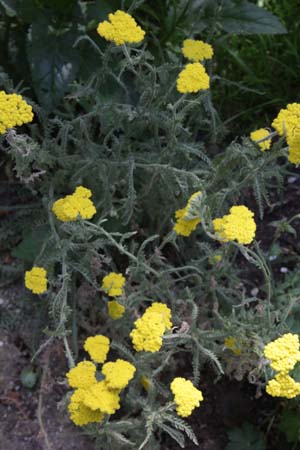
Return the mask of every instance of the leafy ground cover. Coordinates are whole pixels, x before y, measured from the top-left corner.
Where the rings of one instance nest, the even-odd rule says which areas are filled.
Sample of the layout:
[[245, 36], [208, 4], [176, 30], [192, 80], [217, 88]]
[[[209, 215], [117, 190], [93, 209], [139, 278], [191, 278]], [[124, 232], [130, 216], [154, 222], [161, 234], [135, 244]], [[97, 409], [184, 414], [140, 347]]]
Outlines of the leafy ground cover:
[[[273, 450], [299, 448], [299, 292], [298, 199], [300, 182], [298, 174], [299, 97], [297, 92], [298, 30], [298, 2], [198, 1], [92, 1], [2, 0], [0, 21], [1, 59], [1, 165], [1, 266], [0, 340], [2, 433], [6, 450], [84, 448], [93, 450], [122, 448], [174, 450], [178, 448]], [[124, 371], [113, 372], [116, 358], [123, 360]], [[265, 141], [249, 133], [263, 127]], [[193, 39], [189, 51], [181, 50], [185, 39]], [[138, 24], [123, 12], [108, 17], [115, 10], [128, 11]], [[288, 103], [295, 103], [293, 112], [285, 109]], [[114, 16], [121, 20], [113, 29]], [[290, 343], [282, 348], [281, 337]], [[97, 364], [97, 378], [91, 375]]]

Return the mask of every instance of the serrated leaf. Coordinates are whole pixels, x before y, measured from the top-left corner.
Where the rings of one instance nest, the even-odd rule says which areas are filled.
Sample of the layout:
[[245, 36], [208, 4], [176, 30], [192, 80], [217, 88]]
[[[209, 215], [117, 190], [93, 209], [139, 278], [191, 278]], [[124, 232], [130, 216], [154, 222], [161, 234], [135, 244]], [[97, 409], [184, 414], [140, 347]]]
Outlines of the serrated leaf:
[[34, 88], [40, 102], [47, 112], [51, 112], [58, 104], [68, 89], [70, 84], [74, 79], [78, 70], [80, 57], [78, 51], [73, 46], [77, 36], [76, 33], [70, 30], [62, 34], [58, 34], [51, 31], [47, 24], [41, 22], [32, 25], [28, 44], [28, 57], [31, 70]]
[[268, 11], [247, 1], [242, 1], [237, 4], [235, 2], [228, 0], [222, 9], [219, 18], [220, 25], [227, 33], [234, 34], [285, 34], [287, 31], [283, 24], [280, 22], [278, 18]]
[[244, 423], [241, 428], [236, 428], [228, 432], [229, 442], [225, 450], [266, 450], [266, 445], [263, 433], [256, 428], [250, 423]]

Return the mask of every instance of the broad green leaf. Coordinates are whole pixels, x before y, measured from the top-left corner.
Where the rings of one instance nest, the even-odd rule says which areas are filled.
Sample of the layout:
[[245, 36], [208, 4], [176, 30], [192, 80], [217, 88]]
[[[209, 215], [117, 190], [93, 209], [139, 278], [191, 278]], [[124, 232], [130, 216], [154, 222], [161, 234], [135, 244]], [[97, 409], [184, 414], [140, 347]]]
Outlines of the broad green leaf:
[[279, 423], [279, 428], [286, 436], [287, 441], [290, 443], [300, 442], [300, 413], [296, 411], [294, 411], [284, 410], [282, 415], [280, 425]]
[[248, 423], [244, 423], [241, 428], [236, 428], [228, 432], [229, 442], [225, 450], [266, 450], [266, 446], [264, 436], [262, 432], [255, 428], [252, 424]]
[[38, 24], [33, 24], [29, 35], [28, 52], [28, 58], [31, 69], [33, 84], [39, 101], [47, 112], [51, 112], [58, 104], [68, 89], [70, 84], [74, 79], [78, 70], [80, 57], [77, 49], [73, 47], [77, 34], [72, 31], [67, 31], [62, 34], [58, 34], [50, 30], [46, 23], [40, 23]]
[[32, 231], [24, 234], [24, 238], [18, 246], [14, 248], [12, 252], [11, 251], [12, 256], [16, 257], [26, 262], [33, 263], [40, 251], [45, 241], [50, 234], [50, 228], [48, 225], [44, 225]]
[[221, 10], [218, 20], [222, 28], [227, 32], [231, 34], [283, 34], [287, 32], [286, 29], [276, 16], [262, 8], [246, 1], [242, 1], [237, 4], [231, 0], [227, 0], [224, 6]]

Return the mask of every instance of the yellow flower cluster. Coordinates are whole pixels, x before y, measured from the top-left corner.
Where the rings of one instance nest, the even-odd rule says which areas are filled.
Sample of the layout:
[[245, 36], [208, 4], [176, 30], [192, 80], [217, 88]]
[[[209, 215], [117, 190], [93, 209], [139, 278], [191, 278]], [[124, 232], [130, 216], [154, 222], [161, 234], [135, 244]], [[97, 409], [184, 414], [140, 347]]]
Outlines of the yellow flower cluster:
[[104, 277], [102, 281], [102, 288], [108, 295], [112, 297], [121, 296], [123, 293], [123, 288], [125, 284], [126, 279], [125, 278], [122, 274], [118, 274], [114, 272], [111, 272], [111, 273]]
[[171, 390], [174, 395], [174, 400], [176, 404], [176, 410], [178, 415], [182, 417], [186, 417], [190, 416], [194, 408], [200, 406], [200, 402], [203, 398], [202, 392], [195, 387], [192, 382], [180, 377], [176, 377], [172, 382], [170, 386]]
[[25, 274], [25, 284], [26, 288], [30, 290], [34, 293], [37, 294], [41, 294], [47, 291], [47, 273], [45, 269], [41, 267], [33, 267], [30, 271], [26, 271]]
[[97, 30], [98, 34], [108, 41], [112, 41], [118, 46], [127, 43], [138, 43], [143, 40], [145, 35], [145, 31], [137, 24], [135, 20], [131, 15], [120, 10], [118, 10], [113, 14], [108, 14], [109, 21], [104, 21], [99, 24]]
[[226, 348], [230, 349], [235, 355], [240, 356], [242, 352], [240, 347], [235, 337], [229, 336], [224, 340], [224, 344]]
[[193, 208], [194, 204], [200, 200], [202, 195], [201, 190], [193, 194], [189, 199], [185, 208], [177, 210], [175, 213], [176, 223], [172, 229], [179, 235], [187, 237], [194, 231], [201, 220], [199, 217], [194, 217], [193, 211], [194, 213]]
[[192, 61], [197, 62], [201, 61], [205, 59], [211, 59], [213, 55], [213, 49], [211, 45], [200, 40], [186, 39], [183, 43], [182, 52], [184, 56], [188, 59]]
[[92, 196], [92, 192], [88, 189], [84, 187], [79, 186], [72, 195], [68, 195], [65, 197], [54, 202], [52, 209], [53, 212], [58, 219], [65, 222], [74, 221], [80, 216], [83, 219], [90, 219], [96, 214], [96, 210], [94, 205], [90, 198]]
[[288, 333], [270, 343], [266, 345], [264, 349], [264, 353], [265, 357], [271, 361], [270, 365], [274, 370], [287, 373], [288, 371], [292, 370], [296, 363], [296, 362], [300, 361], [299, 340], [298, 335]]
[[110, 339], [105, 336], [101, 335], [97, 335], [97, 336], [87, 338], [84, 344], [84, 348], [89, 354], [92, 360], [98, 363], [102, 363], [106, 360], [109, 349], [110, 343]]
[[266, 388], [267, 393], [272, 396], [277, 397], [293, 398], [300, 394], [300, 383], [295, 381], [288, 373], [295, 367], [296, 363], [300, 361], [299, 340], [299, 336], [288, 333], [265, 346], [264, 353], [265, 357], [271, 361], [270, 365], [275, 371], [280, 372], [275, 375], [275, 378], [269, 381]]
[[[254, 142], [259, 141], [267, 137], [270, 133], [267, 129], [263, 128], [258, 129], [258, 130], [251, 132], [250, 137], [250, 139]], [[263, 152], [264, 151], [270, 149], [271, 144], [271, 140], [270, 138], [261, 142], [257, 142], [257, 144]]]
[[124, 315], [125, 309], [125, 307], [116, 301], [114, 300], [108, 302], [108, 313], [110, 317], [114, 320], [116, 320], [120, 318]]
[[171, 318], [171, 310], [164, 304], [154, 302], [145, 312], [142, 317], [136, 320], [134, 324], [136, 328], [131, 331], [130, 336], [132, 340], [133, 346], [136, 351], [142, 351], [155, 352], [159, 351], [162, 345], [162, 337], [165, 331], [170, 329], [172, 325]]
[[293, 103], [287, 105], [286, 109], [282, 109], [274, 120], [272, 125], [276, 130], [280, 136], [285, 135], [287, 142], [289, 146], [289, 161], [296, 164], [300, 164], [300, 103]]
[[[115, 362], [111, 362], [105, 363], [102, 367], [102, 373], [105, 379], [99, 382], [96, 377], [97, 366], [92, 361], [84, 361], [79, 363], [66, 374], [70, 386], [75, 389], [71, 397], [68, 407], [71, 419], [76, 425], [81, 426], [94, 422], [101, 422], [105, 414], [114, 414], [120, 407], [120, 391], [125, 388], [133, 377], [136, 370], [132, 363], [119, 359]], [[96, 362], [104, 362], [107, 354], [107, 342], [109, 346], [109, 339], [104, 336], [96, 336], [85, 341], [84, 347]]]
[[23, 99], [21, 95], [13, 94], [7, 94], [3, 91], [0, 91], [0, 134], [4, 134], [7, 130], [16, 126], [20, 126], [26, 123], [32, 122], [33, 116], [32, 107]]
[[245, 206], [241, 205], [239, 206], [234, 206], [230, 208], [230, 214], [226, 215], [221, 218], [217, 218], [213, 220], [213, 224], [215, 232], [218, 233], [219, 237], [222, 242], [226, 242], [236, 240], [240, 244], [250, 244], [253, 240], [255, 236], [256, 226], [254, 219], [253, 220], [254, 213]]
[[116, 389], [120, 390], [126, 387], [131, 379], [132, 379], [136, 370], [134, 366], [130, 363], [121, 359], [118, 359], [114, 362], [109, 362], [104, 364], [102, 368], [102, 373], [105, 377], [106, 385], [111, 389]]
[[198, 62], [194, 62], [196, 63], [191, 63], [186, 65], [184, 69], [179, 73], [177, 80], [177, 89], [179, 93], [196, 93], [202, 90], [207, 90], [209, 87], [209, 77], [203, 65]]

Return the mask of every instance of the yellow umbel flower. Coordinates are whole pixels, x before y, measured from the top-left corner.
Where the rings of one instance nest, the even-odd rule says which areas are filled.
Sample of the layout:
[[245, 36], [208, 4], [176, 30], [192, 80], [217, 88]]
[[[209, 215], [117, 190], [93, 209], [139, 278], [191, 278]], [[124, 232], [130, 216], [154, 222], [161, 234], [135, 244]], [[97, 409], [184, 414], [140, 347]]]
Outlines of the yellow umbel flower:
[[176, 377], [172, 382], [170, 386], [171, 390], [174, 395], [174, 400], [177, 406], [176, 407], [177, 414], [182, 417], [186, 417], [190, 416], [194, 408], [200, 406], [200, 402], [203, 398], [202, 392], [195, 387], [192, 382], [180, 377]]
[[172, 326], [171, 317], [171, 311], [166, 304], [161, 303], [157, 302], [153, 302], [150, 307], [147, 308], [145, 313], [151, 313], [156, 312], [154, 313], [159, 313], [163, 316], [162, 317], [166, 330], [170, 330]]
[[299, 126], [299, 130], [295, 130], [293, 135], [287, 137], [287, 142], [289, 146], [289, 150], [288, 159], [291, 163], [298, 164], [300, 164], [300, 124]]
[[120, 318], [124, 315], [125, 309], [125, 307], [116, 301], [114, 300], [112, 301], [108, 301], [107, 306], [108, 304], [108, 313], [110, 317], [114, 320], [116, 320]]
[[185, 57], [190, 60], [195, 62], [199, 62], [206, 59], [211, 59], [213, 55], [213, 49], [211, 45], [200, 40], [186, 39], [183, 43], [182, 52]]
[[122, 274], [118, 274], [114, 272], [111, 272], [111, 273], [104, 277], [102, 281], [102, 288], [108, 295], [113, 297], [120, 296], [123, 294], [123, 288], [125, 284], [126, 279], [125, 278]]
[[[257, 130], [252, 132], [251, 131], [250, 138], [253, 142], [259, 141], [262, 139], [266, 138], [270, 133], [267, 129], [261, 128]], [[263, 152], [264, 151], [270, 149], [271, 144], [271, 140], [270, 138], [262, 142], [257, 142], [257, 144]]]
[[108, 352], [109, 352], [110, 344], [110, 340], [106, 336], [100, 335], [99, 335], [92, 337], [88, 337], [85, 341], [84, 345], [84, 349], [88, 352], [92, 360], [98, 363], [102, 363], [106, 360]]
[[255, 236], [256, 226], [254, 219], [253, 220], [254, 213], [245, 206], [241, 205], [239, 206], [234, 206], [230, 208], [230, 214], [226, 215], [221, 218], [217, 218], [213, 220], [213, 224], [215, 232], [219, 235], [221, 241], [226, 242], [236, 240], [240, 244], [250, 244], [253, 240]]
[[235, 355], [240, 356], [242, 352], [237, 342], [237, 340], [235, 337], [229, 336], [231, 337], [227, 337], [224, 341], [224, 344], [226, 348], [230, 349]]
[[13, 94], [6, 94], [4, 91], [0, 91], [0, 134], [4, 134], [7, 130], [16, 126], [20, 126], [26, 123], [32, 122], [33, 116], [32, 107], [23, 99], [21, 95]]
[[293, 103], [287, 105], [286, 109], [282, 109], [272, 123], [272, 125], [276, 130], [280, 136], [287, 135], [285, 136], [290, 137], [296, 133], [300, 128], [300, 103]]
[[193, 63], [187, 64], [185, 68], [181, 71], [177, 79], [177, 91], [180, 93], [196, 93], [202, 90], [207, 90], [209, 87], [209, 77], [203, 65], [197, 62]]
[[85, 389], [77, 389], [72, 395], [68, 407], [70, 418], [76, 426], [83, 426], [89, 424], [89, 423], [100, 422], [103, 420], [104, 415], [99, 411], [94, 411], [87, 407], [83, 402], [85, 397], [86, 391]]
[[193, 210], [195, 203], [201, 199], [202, 195], [202, 191], [197, 191], [190, 197], [185, 208], [177, 210], [175, 213], [176, 222], [173, 228], [176, 234], [187, 237], [195, 230], [197, 226], [202, 220], [198, 217], [194, 217], [194, 212]]
[[299, 341], [299, 337], [295, 334], [288, 333], [266, 345], [264, 349], [264, 353], [265, 357], [271, 361], [270, 365], [274, 370], [286, 373], [294, 368], [295, 364], [300, 360]]
[[45, 269], [41, 267], [33, 267], [30, 271], [26, 271], [25, 274], [25, 284], [26, 288], [30, 290], [34, 293], [37, 294], [41, 294], [47, 291], [47, 273]]
[[96, 366], [92, 362], [88, 361], [84, 361], [79, 363], [66, 374], [70, 386], [74, 388], [78, 388], [87, 389], [93, 385], [97, 383], [96, 376], [95, 378], [96, 370]]
[[136, 368], [130, 363], [122, 359], [118, 359], [114, 362], [109, 362], [105, 363], [102, 367], [102, 373], [105, 377], [106, 385], [107, 383], [108, 388], [120, 390], [126, 387], [131, 379], [133, 378]]
[[127, 43], [138, 43], [143, 40], [145, 35], [145, 31], [138, 25], [133, 17], [127, 13], [120, 10], [118, 10], [113, 14], [108, 14], [109, 21], [104, 21], [98, 24], [97, 33], [108, 41], [112, 41], [118, 46]]
[[159, 351], [162, 345], [162, 337], [166, 328], [163, 317], [161, 313], [154, 312], [150, 312], [144, 314], [141, 318], [137, 319], [134, 324], [136, 328], [131, 331], [130, 336], [132, 340], [133, 346], [136, 351], [144, 351], [155, 352]]
[[106, 381], [101, 381], [96, 384], [90, 387], [90, 389], [86, 390], [83, 402], [88, 407], [94, 411], [97, 410], [107, 414], [115, 414], [116, 410], [120, 408], [120, 404], [119, 391], [115, 390], [110, 390], [107, 385]]
[[92, 193], [89, 189], [79, 186], [72, 195], [68, 195], [65, 197], [54, 202], [52, 209], [53, 212], [58, 219], [65, 222], [74, 221], [80, 216], [83, 219], [90, 219], [96, 214], [96, 210], [92, 200], [90, 200]]
[[274, 397], [284, 397], [290, 399], [295, 397], [300, 394], [300, 383], [296, 381], [286, 373], [280, 373], [275, 376], [275, 378], [269, 381], [266, 387], [266, 392], [270, 395]]

